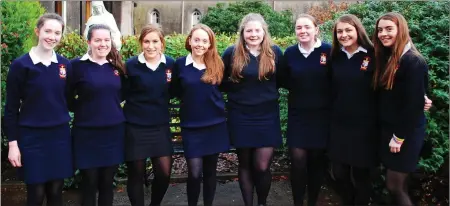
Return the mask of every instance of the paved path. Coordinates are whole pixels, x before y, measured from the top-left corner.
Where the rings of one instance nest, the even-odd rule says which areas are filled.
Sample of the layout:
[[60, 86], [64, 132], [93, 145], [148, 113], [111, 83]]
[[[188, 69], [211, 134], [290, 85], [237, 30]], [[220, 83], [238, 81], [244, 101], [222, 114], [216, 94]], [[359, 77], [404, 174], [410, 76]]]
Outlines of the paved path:
[[[229, 182], [225, 183], [218, 183], [216, 193], [214, 204], [216, 206], [241, 206], [243, 203], [238, 182]], [[288, 181], [274, 181], [271, 188], [268, 199], [267, 204], [273, 206], [286, 206], [293, 205], [290, 186]], [[186, 183], [171, 184], [163, 201], [162, 206], [187, 206], [186, 187]], [[1, 205], [12, 206], [24, 205], [26, 197], [25, 191], [21, 187], [14, 188], [6, 186], [2, 186], [2, 192]], [[119, 187], [115, 193], [114, 202], [114, 206], [123, 206], [130, 205], [126, 191], [126, 188]], [[73, 190], [64, 192], [64, 201], [66, 206], [80, 206], [80, 200], [77, 192]], [[318, 205], [336, 205], [336, 198], [332, 192], [324, 187], [321, 196], [320, 200]], [[149, 194], [145, 194], [145, 204], [148, 205], [150, 200]], [[200, 198], [199, 205], [202, 205], [202, 196], [200, 193]]]

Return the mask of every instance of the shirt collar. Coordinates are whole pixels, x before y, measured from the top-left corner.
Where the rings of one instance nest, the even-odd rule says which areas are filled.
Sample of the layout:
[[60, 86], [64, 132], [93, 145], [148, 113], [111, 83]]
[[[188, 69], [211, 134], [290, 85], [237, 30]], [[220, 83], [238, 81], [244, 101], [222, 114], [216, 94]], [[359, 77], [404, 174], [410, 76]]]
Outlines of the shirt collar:
[[245, 45], [247, 49], [252, 55], [256, 57], [259, 56], [260, 52], [260, 49], [257, 49], [259, 50], [255, 52], [250, 50], [248, 46], [246, 45]]
[[[41, 62], [41, 64], [42, 62], [43, 64], [42, 59], [40, 59], [37, 55], [34, 50], [35, 50], [35, 47], [32, 47], [29, 53], [29, 55], [34, 65], [35, 65]], [[51, 62], [56, 63], [58, 63], [57, 57], [55, 52], [56, 51], [52, 50]]]
[[364, 48], [360, 46], [357, 48], [358, 49], [354, 51], [353, 54], [351, 54], [347, 51], [346, 51], [344, 47], [341, 47], [341, 49], [345, 54], [346, 52], [346, 54], [349, 60], [354, 54], [355, 54], [359, 52], [362, 52], [367, 53], [367, 49]]
[[193, 64], [194, 67], [200, 70], [206, 69], [206, 65], [204, 64], [198, 64], [194, 62], [192, 57], [191, 53], [189, 53], [186, 58], [186, 61], [185, 66], [187, 66], [191, 64]]
[[[83, 55], [80, 59], [82, 61], [90, 60], [92, 62], [96, 63], [100, 65], [103, 65], [99, 63], [92, 58], [89, 54], [90, 53], [87, 53]], [[109, 63], [109, 61], [108, 61], [105, 63]]]
[[153, 65], [149, 63], [145, 60], [144, 52], [143, 52], [138, 55], [138, 61], [143, 64], [147, 64], [145, 65], [150, 69], [154, 71], [158, 68], [161, 63], [167, 64], [166, 63], [166, 58], [164, 54], [161, 54], [161, 58], [160, 58], [159, 62], [156, 62], [158, 63]]
[[401, 55], [402, 56], [408, 51], [410, 50], [412, 46], [411, 43], [412, 42], [408, 42], [405, 46]]
[[320, 39], [317, 39], [313, 46], [310, 50], [311, 51], [308, 51], [303, 48], [302, 49], [300, 42], [298, 45], [299, 51], [306, 57], [313, 52], [315, 48], [319, 48], [322, 44]]

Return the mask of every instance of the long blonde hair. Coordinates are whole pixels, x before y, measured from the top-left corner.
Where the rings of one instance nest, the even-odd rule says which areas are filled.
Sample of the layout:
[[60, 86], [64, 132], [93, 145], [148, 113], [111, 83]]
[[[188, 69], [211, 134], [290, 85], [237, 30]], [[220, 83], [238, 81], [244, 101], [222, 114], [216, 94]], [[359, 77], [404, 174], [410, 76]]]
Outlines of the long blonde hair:
[[233, 82], [239, 82], [239, 79], [243, 78], [241, 73], [244, 67], [250, 62], [250, 58], [246, 48], [245, 47], [244, 30], [247, 23], [253, 21], [261, 22], [264, 33], [263, 40], [261, 44], [261, 52], [259, 56], [259, 75], [258, 79], [263, 80], [267, 79], [267, 75], [274, 73], [275, 69], [275, 55], [272, 46], [273, 44], [268, 30], [268, 26], [263, 17], [259, 14], [254, 13], [250, 13], [244, 16], [240, 24], [239, 31], [239, 37], [237, 40], [234, 50], [233, 60], [232, 67], [231, 78]]
[[210, 45], [207, 52], [203, 56], [206, 66], [206, 70], [201, 79], [204, 83], [215, 85], [219, 85], [222, 81], [224, 70], [224, 64], [221, 58], [218, 53], [216, 43], [215, 35], [213, 31], [206, 25], [202, 24], [196, 24], [191, 30], [185, 42], [185, 49], [192, 53], [192, 49], [189, 43], [190, 40], [194, 31], [200, 29], [201, 29], [208, 33]]

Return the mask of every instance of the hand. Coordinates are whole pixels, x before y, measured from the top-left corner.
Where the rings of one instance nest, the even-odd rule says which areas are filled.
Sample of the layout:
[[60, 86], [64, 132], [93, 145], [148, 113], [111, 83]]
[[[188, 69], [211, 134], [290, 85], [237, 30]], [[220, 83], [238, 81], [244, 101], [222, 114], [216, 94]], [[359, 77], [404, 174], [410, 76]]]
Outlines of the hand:
[[400, 151], [401, 145], [402, 145], [404, 140], [399, 138], [394, 134], [390, 141], [389, 145], [390, 149], [391, 152], [394, 153], [399, 153]]
[[426, 95], [424, 96], [425, 100], [424, 111], [428, 111], [432, 106], [432, 102]]
[[11, 141], [9, 144], [9, 148], [8, 159], [10, 163], [11, 163], [13, 167], [22, 167], [21, 160], [21, 156], [19, 148], [17, 144], [17, 141]]

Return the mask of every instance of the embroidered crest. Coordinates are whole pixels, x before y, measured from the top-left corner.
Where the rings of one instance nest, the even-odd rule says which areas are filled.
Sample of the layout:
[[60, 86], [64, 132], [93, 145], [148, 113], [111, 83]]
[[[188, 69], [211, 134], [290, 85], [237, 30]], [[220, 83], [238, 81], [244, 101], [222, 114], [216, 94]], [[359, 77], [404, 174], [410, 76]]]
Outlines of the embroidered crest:
[[365, 57], [361, 65], [360, 71], [361, 70], [366, 71], [368, 67], [370, 60], [370, 58], [369, 57]]
[[171, 82], [172, 74], [171, 69], [167, 69], [166, 72], [166, 80], [167, 82]]
[[119, 76], [119, 71], [118, 70], [114, 70], [114, 74], [115, 76]]
[[66, 73], [66, 69], [64, 64], [60, 64], [59, 67], [59, 76], [61, 79], [65, 79], [67, 75]]
[[327, 60], [326, 55], [326, 53], [321, 53], [320, 62], [321, 65], [326, 65]]

